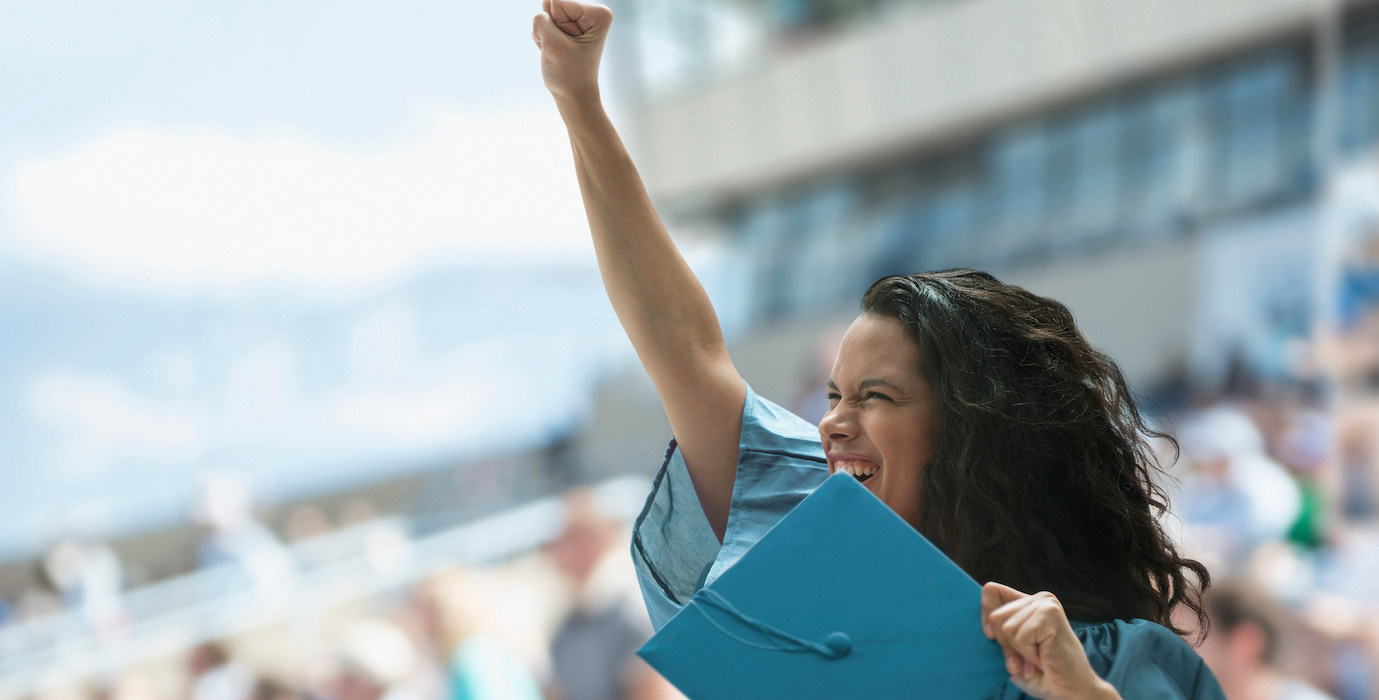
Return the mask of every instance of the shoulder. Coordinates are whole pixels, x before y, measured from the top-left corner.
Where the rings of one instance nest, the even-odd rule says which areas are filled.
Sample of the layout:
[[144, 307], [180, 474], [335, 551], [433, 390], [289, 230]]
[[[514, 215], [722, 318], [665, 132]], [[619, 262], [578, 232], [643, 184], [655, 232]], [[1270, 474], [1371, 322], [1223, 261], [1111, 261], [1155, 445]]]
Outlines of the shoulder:
[[1081, 640], [1094, 670], [1119, 690], [1124, 697], [1149, 697], [1209, 699], [1225, 698], [1218, 683], [1195, 650], [1181, 638], [1163, 626], [1147, 620], [1135, 619], [1090, 624], [1076, 623], [1073, 628]]

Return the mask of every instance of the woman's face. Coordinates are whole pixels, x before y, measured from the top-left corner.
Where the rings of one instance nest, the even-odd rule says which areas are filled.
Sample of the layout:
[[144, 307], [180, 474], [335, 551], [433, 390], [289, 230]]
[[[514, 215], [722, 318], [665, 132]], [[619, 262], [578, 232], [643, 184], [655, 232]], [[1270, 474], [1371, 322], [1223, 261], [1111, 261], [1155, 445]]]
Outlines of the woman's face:
[[863, 485], [912, 525], [918, 517], [920, 473], [936, 446], [935, 409], [931, 387], [920, 371], [920, 352], [901, 320], [865, 313], [858, 317], [845, 333], [828, 383], [829, 409], [819, 426], [823, 447], [827, 455], [830, 474], [844, 471], [864, 478]]

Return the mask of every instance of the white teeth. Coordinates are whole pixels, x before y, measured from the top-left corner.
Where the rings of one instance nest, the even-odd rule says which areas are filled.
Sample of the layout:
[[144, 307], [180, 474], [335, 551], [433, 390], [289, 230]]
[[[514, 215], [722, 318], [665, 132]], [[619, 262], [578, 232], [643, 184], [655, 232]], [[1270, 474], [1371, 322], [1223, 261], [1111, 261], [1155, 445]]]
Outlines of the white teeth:
[[879, 471], [879, 467], [873, 464], [853, 461], [840, 461], [835, 463], [835, 471], [842, 472], [855, 476], [867, 476], [874, 475]]

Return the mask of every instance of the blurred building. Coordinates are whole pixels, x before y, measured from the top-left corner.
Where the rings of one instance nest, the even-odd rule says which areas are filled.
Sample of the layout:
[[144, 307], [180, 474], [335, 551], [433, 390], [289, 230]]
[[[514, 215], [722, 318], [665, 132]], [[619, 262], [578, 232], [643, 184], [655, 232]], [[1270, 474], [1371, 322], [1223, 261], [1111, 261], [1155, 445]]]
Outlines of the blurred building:
[[[626, 99], [620, 125], [658, 209], [713, 297], [738, 365], [757, 391], [808, 415], [805, 397], [821, 392], [818, 337], [851, 317], [866, 286], [882, 275], [963, 266], [980, 268], [1069, 304], [1091, 341], [1117, 358], [1135, 388], [1169, 407], [1187, 388], [1217, 388], [1243, 377], [1280, 378], [1307, 372], [1300, 351], [1328, 297], [1323, 195], [1330, 172], [1371, 160], [1379, 132], [1379, 2], [1292, 0], [836, 0], [611, 0], [620, 31], [610, 40], [608, 74]], [[586, 463], [629, 467], [660, 455], [648, 435], [669, 435], [649, 383], [636, 370], [606, 386], [583, 446]]]
[[865, 286], [881, 275], [967, 265], [983, 269], [1069, 303], [1093, 341], [1110, 351], [1141, 389], [1186, 373], [1199, 384], [1221, 381], [1231, 358], [1266, 376], [1288, 371], [1287, 339], [1307, 335], [1316, 303], [1319, 197], [1328, 165], [1361, 156], [1379, 139], [1379, 2], [1364, 1], [1242, 0], [1140, 2], [1131, 0], [729, 0], [625, 0], [613, 5], [623, 27], [633, 26], [610, 69], [633, 98], [626, 132], [659, 209], [682, 240], [700, 234], [737, 260], [715, 298], [728, 330], [853, 312]]

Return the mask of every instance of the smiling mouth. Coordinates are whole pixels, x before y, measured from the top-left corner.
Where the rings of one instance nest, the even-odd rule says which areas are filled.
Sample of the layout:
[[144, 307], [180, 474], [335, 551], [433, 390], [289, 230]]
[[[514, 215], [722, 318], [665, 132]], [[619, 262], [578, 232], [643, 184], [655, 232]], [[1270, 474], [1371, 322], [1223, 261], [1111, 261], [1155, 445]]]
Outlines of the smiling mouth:
[[873, 463], [850, 460], [840, 460], [834, 463], [835, 472], [842, 472], [850, 474], [859, 482], [864, 482], [876, 475], [879, 471], [879, 467]]

